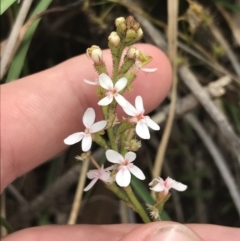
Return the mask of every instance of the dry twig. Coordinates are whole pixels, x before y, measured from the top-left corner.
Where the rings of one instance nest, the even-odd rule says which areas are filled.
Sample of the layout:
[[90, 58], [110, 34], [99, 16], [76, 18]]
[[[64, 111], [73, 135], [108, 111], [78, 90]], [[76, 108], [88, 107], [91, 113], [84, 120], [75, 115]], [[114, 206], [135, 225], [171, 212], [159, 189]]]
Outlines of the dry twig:
[[[176, 106], [175, 113], [175, 117], [178, 118], [195, 109], [200, 103], [197, 98], [194, 95], [190, 94], [180, 99], [178, 99]], [[210, 83], [208, 86], [204, 87], [204, 89], [209, 95], [212, 99], [219, 97], [225, 93], [225, 87], [231, 83], [231, 80], [228, 75], [223, 77], [215, 81]], [[164, 122], [166, 119], [169, 112], [170, 105], [165, 105], [167, 106], [162, 107], [161, 111], [152, 116], [152, 119], [156, 122], [160, 124]]]
[[228, 167], [226, 164], [227, 162], [224, 158], [220, 151], [215, 144], [211, 137], [203, 127], [199, 121], [191, 114], [190, 113], [186, 115], [185, 115], [184, 119], [188, 121], [197, 133], [201, 139], [211, 155], [220, 173], [227, 186], [234, 203], [240, 217], [240, 194], [238, 188]]
[[236, 158], [240, 165], [240, 141], [238, 137], [233, 130], [232, 127], [225, 116], [224, 115], [216, 106], [211, 99], [209, 95], [200, 84], [195, 76], [187, 66], [181, 66], [179, 69], [179, 73], [181, 77], [184, 82], [196, 97], [214, 121], [218, 127], [220, 131], [224, 137], [229, 146], [232, 153]]
[[75, 224], [76, 222], [79, 211], [81, 205], [81, 201], [84, 187], [86, 178], [86, 174], [88, 170], [89, 163], [89, 159], [84, 161], [81, 167], [80, 176], [79, 174], [79, 179], [76, 192], [75, 195], [72, 207], [70, 215], [68, 222], [68, 224]]
[[177, 55], [177, 37], [178, 27], [177, 29], [178, 23], [178, 4], [179, 4], [178, 0], [173, 1], [169, 0], [168, 3], [168, 22], [169, 20], [168, 29], [168, 51], [170, 59], [172, 64], [173, 74], [173, 83], [171, 95], [171, 104], [170, 106], [168, 119], [166, 124], [162, 138], [162, 139], [158, 148], [156, 157], [152, 171], [152, 178], [156, 178], [160, 175], [165, 154], [168, 142], [171, 132], [174, 119], [175, 110], [177, 93], [177, 85], [178, 81], [177, 76], [177, 61], [176, 63]]

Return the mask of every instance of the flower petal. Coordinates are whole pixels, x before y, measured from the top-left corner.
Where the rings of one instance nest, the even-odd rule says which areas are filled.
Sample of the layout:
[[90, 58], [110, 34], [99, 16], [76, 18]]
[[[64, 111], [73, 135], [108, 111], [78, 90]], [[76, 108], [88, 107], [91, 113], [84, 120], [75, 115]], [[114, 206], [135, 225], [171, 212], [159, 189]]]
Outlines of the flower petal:
[[109, 90], [113, 89], [113, 83], [111, 79], [107, 74], [103, 73], [99, 75], [99, 82], [101, 87], [107, 90]]
[[133, 162], [136, 158], [136, 154], [135, 153], [130, 151], [131, 152], [127, 152], [125, 155], [125, 159], [129, 161], [129, 162]]
[[120, 169], [116, 175], [116, 181], [118, 185], [122, 187], [126, 187], [130, 184], [131, 176], [130, 172], [129, 171], [126, 167], [124, 167]]
[[141, 121], [137, 123], [136, 127], [136, 131], [137, 135], [143, 139], [150, 139], [150, 135], [149, 130], [146, 123], [142, 121]]
[[165, 186], [161, 183], [159, 183], [154, 186], [155, 187], [149, 188], [152, 190], [156, 192], [162, 192], [165, 188]]
[[94, 133], [104, 129], [106, 127], [107, 123], [107, 121], [103, 120], [98, 122], [97, 122], [92, 125], [91, 128], [91, 133]]
[[87, 191], [91, 189], [97, 181], [99, 179], [95, 178], [84, 188], [84, 191]]
[[143, 101], [141, 96], [137, 96], [135, 99], [135, 106], [137, 111], [140, 112], [144, 112], [145, 110], [144, 111]]
[[85, 152], [89, 151], [91, 147], [92, 143], [92, 138], [90, 134], [86, 135], [85, 135], [82, 140], [82, 150]]
[[87, 177], [90, 179], [98, 178], [99, 174], [99, 170], [97, 169], [93, 169], [95, 170], [89, 170], [87, 173]]
[[127, 79], [124, 77], [122, 78], [120, 78], [116, 83], [114, 87], [116, 88], [117, 92], [121, 91], [122, 90], [126, 87], [127, 83]]
[[124, 112], [130, 116], [134, 116], [133, 117], [137, 115], [138, 113], [138, 112], [134, 106], [129, 102], [126, 100], [127, 101], [127, 105], [123, 106], [123, 108]]
[[88, 128], [91, 127], [95, 120], [95, 112], [93, 108], [88, 108], [85, 112], [83, 116], [83, 123], [87, 129]]
[[82, 140], [82, 139], [84, 135], [84, 133], [82, 132], [78, 132], [73, 134], [72, 134], [68, 136], [68, 137], [64, 139], [64, 143], [67, 145], [72, 145]]
[[91, 81], [84, 79], [84, 82], [90, 85], [99, 85], [99, 81], [98, 80], [92, 81]]
[[140, 67], [141, 71], [148, 73], [151, 73], [157, 71], [157, 68], [141, 68]]
[[180, 182], [174, 181], [173, 185], [172, 183], [172, 188], [173, 188], [178, 191], [185, 191], [187, 189], [187, 185], [183, 184]]
[[115, 94], [114, 97], [117, 103], [123, 108], [128, 105], [128, 103], [126, 99], [121, 95], [119, 94]]
[[146, 123], [148, 126], [149, 127], [154, 130], [160, 130], [160, 126], [149, 117], [147, 115], [145, 118]]
[[123, 156], [117, 152], [113, 150], [107, 150], [106, 153], [106, 157], [108, 161], [112, 163], [116, 163], [121, 164], [124, 160]]
[[105, 182], [110, 182], [111, 180], [110, 173], [104, 170], [101, 174], [100, 178], [98, 178]]
[[141, 169], [134, 165], [129, 165], [128, 168], [131, 173], [139, 179], [142, 180], [146, 179], [145, 178], [145, 176]]
[[105, 106], [109, 105], [113, 100], [113, 96], [107, 96], [105, 97], [98, 102], [98, 105]]

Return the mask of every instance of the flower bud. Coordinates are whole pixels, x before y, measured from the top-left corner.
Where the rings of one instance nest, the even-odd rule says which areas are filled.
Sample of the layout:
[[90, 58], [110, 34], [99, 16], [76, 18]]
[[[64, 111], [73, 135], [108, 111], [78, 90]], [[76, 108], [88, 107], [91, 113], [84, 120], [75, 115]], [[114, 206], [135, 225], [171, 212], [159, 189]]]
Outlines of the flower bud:
[[132, 27], [132, 29], [135, 29], [133, 30], [138, 31], [140, 27], [140, 24], [136, 22], [135, 22]]
[[126, 21], [127, 29], [131, 29], [133, 26], [135, 22], [134, 17], [132, 16], [128, 16], [126, 19]]
[[126, 22], [126, 21], [124, 17], [118, 17], [120, 18], [116, 18], [115, 22], [115, 26], [117, 27], [121, 26], [119, 25]]
[[87, 56], [91, 58], [95, 64], [99, 65], [103, 63], [103, 58], [102, 51], [99, 46], [94, 45], [92, 46], [89, 48], [88, 48], [86, 52]]
[[131, 140], [129, 141], [131, 142], [128, 142], [125, 148], [128, 150], [136, 152], [134, 151], [137, 151], [141, 146], [141, 141], [135, 140], [137, 139], [133, 139]]
[[116, 47], [117, 47], [120, 41], [120, 37], [118, 36], [117, 32], [113, 31], [113, 33], [112, 31], [108, 38], [109, 42], [115, 46]]
[[143, 31], [140, 27], [137, 31], [137, 39], [140, 39], [143, 35]]
[[133, 47], [130, 47], [127, 52], [127, 57], [130, 59], [137, 59], [139, 56], [140, 52], [137, 48]]
[[128, 29], [126, 33], [126, 37], [125, 41], [128, 42], [134, 40], [136, 37], [136, 32], [132, 29]]
[[123, 33], [125, 34], [127, 28], [126, 23], [121, 23], [119, 26], [119, 30]]

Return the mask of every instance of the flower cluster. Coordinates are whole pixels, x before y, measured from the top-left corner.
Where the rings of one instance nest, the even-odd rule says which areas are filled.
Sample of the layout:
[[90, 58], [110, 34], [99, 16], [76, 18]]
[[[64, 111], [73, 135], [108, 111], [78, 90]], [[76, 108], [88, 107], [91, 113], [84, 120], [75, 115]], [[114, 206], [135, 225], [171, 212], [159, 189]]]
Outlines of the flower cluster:
[[[87, 56], [93, 61], [95, 70], [99, 73], [97, 77], [94, 81], [84, 79], [84, 82], [95, 87], [99, 98], [98, 105], [102, 110], [104, 120], [95, 122], [96, 115], [94, 108], [89, 108], [85, 111], [82, 121], [85, 127], [84, 131], [73, 133], [63, 140], [66, 145], [72, 145], [78, 142], [82, 141], [82, 149], [85, 155], [76, 159], [81, 160], [85, 160], [89, 158], [91, 146], [93, 141], [102, 146], [105, 150], [106, 159], [114, 165], [107, 168], [101, 167], [94, 160], [93, 162], [98, 169], [88, 171], [87, 177], [92, 180], [85, 188], [84, 191], [88, 191], [99, 179], [109, 187], [116, 182], [120, 188], [125, 188], [126, 193], [119, 196], [130, 195], [126, 200], [132, 200], [130, 204], [134, 206], [134, 202], [131, 198], [131, 193], [128, 188], [131, 182], [131, 174], [140, 180], [144, 180], [145, 176], [141, 169], [132, 163], [137, 157], [135, 152], [142, 144], [135, 138], [135, 134], [142, 139], [150, 139], [150, 133], [149, 128], [156, 131], [160, 130], [160, 126], [151, 119], [150, 116], [146, 115], [142, 96], [138, 95], [135, 99], [135, 106], [130, 103], [124, 96], [124, 91], [129, 90], [138, 70], [150, 73], [156, 71], [158, 68], [144, 68], [144, 66], [150, 62], [152, 58], [139, 50], [133, 44], [142, 37], [143, 32], [139, 24], [131, 16], [126, 19], [122, 17], [116, 19], [115, 23], [116, 27], [116, 31], [112, 32], [108, 38], [110, 48], [113, 60], [113, 74], [111, 78], [108, 74], [102, 51], [98, 46], [94, 45], [87, 49]], [[169, 189], [173, 188], [179, 191], [183, 191], [188, 187], [168, 177], [165, 181], [160, 177], [150, 182], [151, 190], [162, 193], [164, 196], [168, 196]], [[121, 120], [117, 115], [116, 110], [117, 104], [121, 107], [126, 115]], [[159, 214], [158, 204], [158, 200], [151, 212], [155, 218]], [[140, 215], [142, 211], [139, 211]]]

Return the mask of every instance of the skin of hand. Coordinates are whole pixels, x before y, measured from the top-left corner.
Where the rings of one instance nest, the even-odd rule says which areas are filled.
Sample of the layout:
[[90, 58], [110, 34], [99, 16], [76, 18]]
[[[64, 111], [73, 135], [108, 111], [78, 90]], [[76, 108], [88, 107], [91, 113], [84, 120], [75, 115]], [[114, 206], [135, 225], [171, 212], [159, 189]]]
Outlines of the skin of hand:
[[[63, 142], [64, 138], [73, 133], [82, 129], [82, 115], [88, 107], [93, 107], [101, 120], [101, 113], [94, 87], [84, 83], [83, 79], [93, 80], [97, 79], [97, 73], [92, 70], [91, 62], [85, 55], [81, 55], [50, 69], [44, 71], [1, 86], [1, 109], [2, 113], [1, 150], [1, 191], [16, 178], [29, 171], [60, 152], [66, 148]], [[236, 241], [240, 239], [240, 229], [208, 225], [189, 224], [185, 226], [174, 222], [155, 222], [146, 225], [140, 224], [98, 225], [81, 225], [63, 226], [57, 225], [29, 228], [14, 233], [3, 238], [4, 241], [32, 241], [36, 240], [41, 241], [56, 240], [61, 241], [69, 240], [74, 241], [85, 240], [102, 241], [106, 240], [113, 241], [121, 240], [126, 241], [139, 240], [137, 241], [192, 240], [217, 241], [226, 240]], [[153, 57], [153, 61], [147, 67], [157, 67], [159, 71], [149, 74], [139, 71], [138, 76], [134, 83], [132, 91], [124, 95], [133, 104], [136, 95], [142, 95], [147, 113], [152, 110], [166, 97], [171, 85], [171, 67], [167, 58], [160, 50], [153, 46], [145, 44], [137, 44], [139, 49]], [[109, 67], [108, 71], [111, 73], [111, 65], [110, 50], [104, 50], [104, 59]]]

